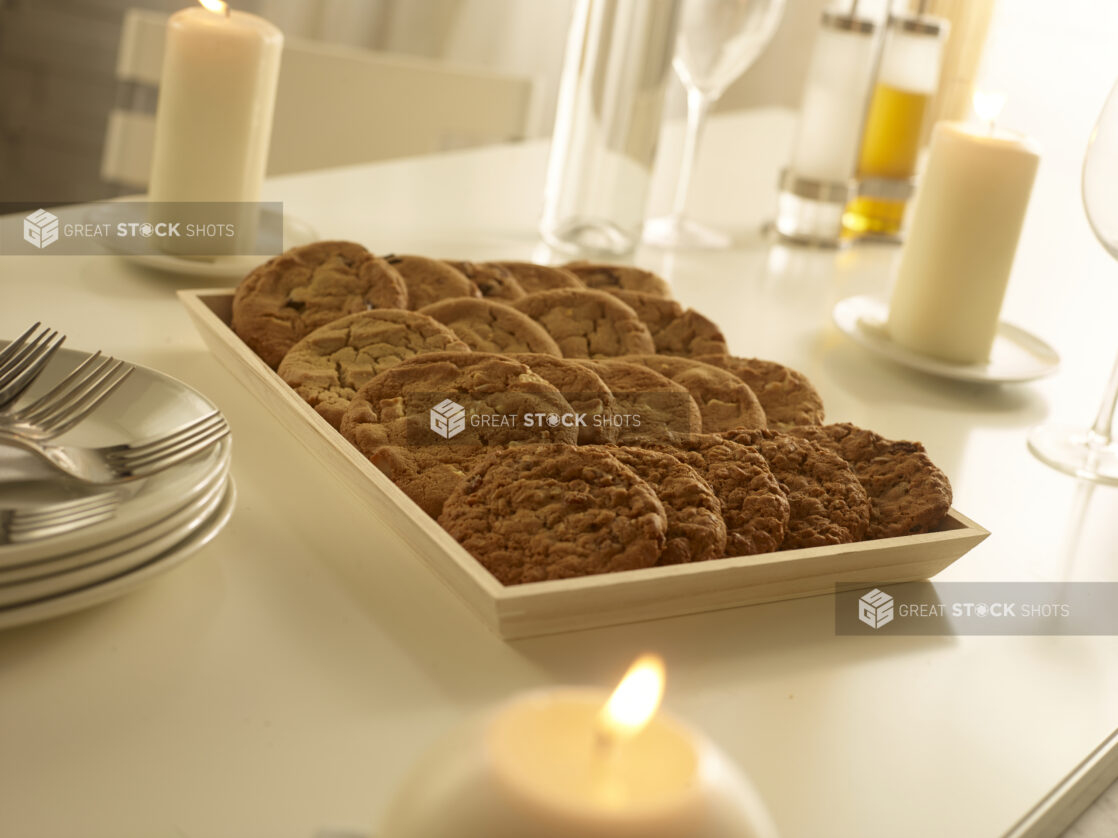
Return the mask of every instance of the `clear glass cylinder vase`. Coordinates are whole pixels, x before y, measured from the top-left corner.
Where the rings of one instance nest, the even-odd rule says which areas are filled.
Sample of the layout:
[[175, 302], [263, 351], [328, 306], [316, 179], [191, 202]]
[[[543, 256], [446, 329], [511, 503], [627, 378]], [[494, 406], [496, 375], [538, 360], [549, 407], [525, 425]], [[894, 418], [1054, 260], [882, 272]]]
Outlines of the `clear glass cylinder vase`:
[[614, 257], [629, 253], [639, 240], [660, 127], [663, 101], [675, 45], [681, 0], [578, 0], [568, 38], [548, 167], [540, 232], [547, 244], [568, 253]]

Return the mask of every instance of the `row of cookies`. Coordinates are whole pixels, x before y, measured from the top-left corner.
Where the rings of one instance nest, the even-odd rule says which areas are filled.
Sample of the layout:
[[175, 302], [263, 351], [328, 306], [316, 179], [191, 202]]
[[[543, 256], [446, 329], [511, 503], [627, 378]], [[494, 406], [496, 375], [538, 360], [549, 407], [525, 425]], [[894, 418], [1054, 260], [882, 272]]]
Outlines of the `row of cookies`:
[[[494, 262], [476, 263], [436, 259], [415, 255], [376, 256], [359, 244], [343, 241], [324, 241], [290, 249], [252, 270], [240, 284], [234, 296], [232, 326], [239, 336], [274, 369], [290, 348], [313, 330], [343, 316], [374, 309], [418, 310], [447, 299], [486, 299], [512, 304], [537, 293], [569, 291], [592, 292], [578, 317], [590, 315], [595, 305], [602, 307], [602, 290], [670, 301], [666, 310], [675, 311], [666, 282], [656, 275], [638, 268], [580, 262], [554, 267], [524, 262]], [[630, 351], [657, 351], [648, 331], [621, 325], [617, 332], [641, 332], [633, 339], [614, 334], [609, 340], [624, 342]], [[632, 308], [611, 306], [607, 298], [603, 318], [617, 317], [626, 324], [637, 319]], [[718, 353], [724, 346], [724, 341], [699, 347]], [[604, 336], [594, 334], [589, 341], [597, 344]], [[681, 340], [674, 332], [663, 340]], [[586, 354], [621, 354], [590, 350]], [[527, 305], [539, 312], [541, 303]]]
[[[660, 375], [666, 402], [657, 404], [648, 390], [601, 390], [589, 414], [581, 411], [593, 393], [595, 370], [660, 374], [624, 359], [584, 360], [447, 351], [414, 357], [374, 377], [357, 393], [340, 422], [341, 433], [506, 585], [595, 572], [837, 544], [926, 531], [940, 522], [951, 504], [950, 485], [917, 443], [896, 443], [849, 425], [802, 425], [785, 432], [764, 428], [759, 421], [712, 433], [687, 389]], [[663, 413], [665, 421], [626, 428], [591, 419], [611, 398], [622, 406]], [[471, 416], [452, 439], [438, 439], [428, 425], [428, 416], [445, 397]], [[546, 463], [553, 456], [575, 478], [535, 484], [510, 464]], [[657, 526], [649, 528], [648, 519], [634, 530], [628, 518], [634, 492], [658, 499]], [[614, 526], [625, 532], [663, 532], [661, 536], [610, 556]], [[504, 417], [581, 415], [591, 418], [584, 425], [505, 423]], [[678, 405], [689, 402], [690, 425], [680, 429]], [[615, 485], [616, 462], [627, 469], [624, 483]], [[584, 524], [590, 529], [573, 540], [567, 535]], [[605, 479], [600, 498], [592, 486], [597, 478]]]

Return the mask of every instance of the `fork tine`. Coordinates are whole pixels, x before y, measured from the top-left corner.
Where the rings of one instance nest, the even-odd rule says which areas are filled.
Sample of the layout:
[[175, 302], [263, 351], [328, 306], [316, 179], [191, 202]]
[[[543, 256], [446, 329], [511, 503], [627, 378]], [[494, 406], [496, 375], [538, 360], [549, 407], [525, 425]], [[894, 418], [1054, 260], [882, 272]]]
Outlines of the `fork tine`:
[[4, 372], [5, 368], [8, 363], [22, 348], [30, 336], [41, 326], [41, 322], [36, 322], [21, 335], [7, 344], [3, 350], [0, 350], [0, 373]]
[[34, 339], [20, 350], [5, 367], [0, 376], [0, 388], [5, 388], [31, 364], [36, 360], [45, 349], [45, 345], [60, 333], [44, 328]]
[[70, 390], [62, 394], [51, 403], [30, 414], [24, 421], [37, 425], [42, 430], [50, 432], [57, 425], [69, 419], [73, 411], [82, 410], [88, 401], [97, 395], [117, 370], [124, 366], [124, 362], [111, 358], [107, 358], [95, 368]]
[[77, 401], [71, 400], [64, 410], [58, 411], [41, 422], [40, 429], [45, 432], [39, 437], [45, 439], [60, 435], [82, 421], [124, 382], [133, 373], [134, 367], [118, 360], [100, 379], [92, 384]]
[[29, 417], [48, 406], [70, 388], [75, 385], [75, 381], [87, 375], [86, 368], [97, 361], [102, 352], [98, 351], [85, 360], [53, 388], [35, 401], [12, 414], [12, 419], [21, 422], [30, 421]]
[[142, 463], [133, 465], [129, 470], [134, 477], [147, 477], [186, 460], [204, 451], [228, 435], [229, 431], [228, 425], [224, 425], [192, 443], [183, 446], [158, 458]]
[[7, 535], [9, 542], [14, 543], [26, 542], [64, 533], [106, 520], [115, 514], [118, 504], [112, 503], [81, 514], [77, 514], [70, 518], [59, 520], [49, 525], [21, 528], [10, 527]]
[[119, 499], [116, 493], [109, 492], [92, 495], [70, 501], [59, 502], [35, 508], [14, 510], [9, 525], [10, 529], [26, 528], [51, 524], [76, 515], [94, 512], [107, 505], [114, 506], [119, 504]]
[[52, 342], [41, 345], [35, 357], [29, 358], [25, 367], [14, 379], [0, 387], [0, 405], [7, 404], [15, 400], [20, 395], [33, 383], [49, 361], [66, 339], [66, 335], [59, 335], [55, 337]]
[[77, 400], [81, 399], [87, 390], [94, 386], [107, 375], [113, 364], [115, 359], [110, 357], [103, 359], [70, 387], [59, 393], [52, 399], [36, 407], [32, 406], [20, 413], [19, 419], [24, 422], [41, 426], [47, 423], [49, 417], [58, 412], [66, 409]]
[[108, 454], [108, 458], [114, 461], [126, 461], [156, 453], [189, 440], [225, 422], [224, 418], [218, 410], [207, 415], [167, 434], [134, 445], [122, 446]]
[[229, 433], [229, 428], [223, 418], [220, 422], [189, 436], [185, 436], [179, 440], [172, 446], [163, 448], [157, 451], [150, 452], [134, 457], [127, 457], [113, 462], [114, 467], [122, 468], [134, 471], [152, 465], [158, 465], [164, 461], [173, 458], [182, 459], [182, 452], [189, 451], [202, 450]]

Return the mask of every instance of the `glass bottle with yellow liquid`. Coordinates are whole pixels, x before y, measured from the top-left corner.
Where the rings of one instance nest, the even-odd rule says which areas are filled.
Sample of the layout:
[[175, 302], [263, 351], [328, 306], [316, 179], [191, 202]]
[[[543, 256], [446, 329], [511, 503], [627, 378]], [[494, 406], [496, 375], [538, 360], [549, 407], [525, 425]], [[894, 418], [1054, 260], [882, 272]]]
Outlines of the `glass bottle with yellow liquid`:
[[859, 195], [849, 203], [843, 216], [844, 232], [851, 236], [869, 235], [895, 238], [900, 232], [922, 141], [924, 120], [938, 84], [943, 47], [949, 27], [947, 21], [924, 15], [914, 16], [894, 16], [889, 21], [877, 76], [866, 118], [855, 177], [860, 181]]

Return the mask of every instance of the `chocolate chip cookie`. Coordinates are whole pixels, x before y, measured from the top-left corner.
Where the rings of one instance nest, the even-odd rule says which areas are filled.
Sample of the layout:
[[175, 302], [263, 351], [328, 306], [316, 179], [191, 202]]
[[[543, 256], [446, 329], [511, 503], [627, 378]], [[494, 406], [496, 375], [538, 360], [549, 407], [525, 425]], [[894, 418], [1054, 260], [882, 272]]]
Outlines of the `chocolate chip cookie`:
[[702, 425], [702, 416], [699, 407], [686, 388], [645, 366], [616, 359], [579, 360], [597, 374], [610, 389], [617, 405], [614, 423], [618, 430], [618, 440], [623, 443], [639, 439], [661, 440], [700, 432]]
[[799, 372], [776, 362], [753, 358], [741, 358], [724, 355], [697, 356], [700, 361], [729, 370], [752, 389], [764, 410], [769, 428], [783, 431], [796, 426], [822, 424], [824, 416], [823, 400], [806, 376]]
[[585, 285], [577, 276], [561, 267], [542, 265], [533, 262], [515, 261], [497, 261], [489, 264], [502, 268], [512, 274], [527, 294], [560, 289], [585, 289]]
[[669, 285], [664, 279], [652, 272], [632, 266], [582, 261], [566, 263], [563, 268], [574, 274], [590, 288], [607, 289], [617, 289], [651, 294], [656, 296], [670, 299], [672, 295]]
[[641, 441], [639, 446], [671, 454], [697, 471], [711, 487], [719, 501], [727, 532], [726, 556], [744, 556], [771, 552], [781, 548], [789, 518], [789, 502], [763, 456], [756, 451], [716, 435], [696, 434], [671, 441]]
[[526, 365], [535, 373], [556, 387], [568, 402], [575, 414], [583, 417], [582, 423], [578, 425], [578, 444], [615, 443], [619, 435], [619, 428], [614, 422], [614, 417], [622, 412], [610, 389], [598, 374], [581, 362], [547, 355], [517, 353], [508, 356]]
[[577, 442], [577, 430], [561, 418], [573, 411], [558, 390], [523, 364], [498, 354], [466, 352], [442, 352], [413, 357], [373, 377], [356, 393], [339, 426], [344, 436], [369, 457], [382, 445], [500, 446], [512, 443]]
[[508, 585], [651, 567], [657, 563], [666, 542], [667, 520], [662, 504], [646, 482], [604, 450], [564, 445], [517, 446], [490, 453], [471, 469], [462, 484], [445, 502], [438, 523], [501, 582]]
[[728, 352], [727, 342], [721, 331], [713, 322], [692, 309], [686, 309], [675, 300], [641, 292], [604, 288], [609, 293], [626, 303], [635, 311], [650, 331], [658, 354], [691, 357], [712, 354], [724, 354]]
[[341, 241], [324, 241], [288, 250], [252, 270], [237, 288], [232, 305], [232, 328], [252, 350], [274, 369], [293, 345], [313, 330], [340, 317], [369, 309], [404, 308], [407, 304], [407, 294], [403, 279], [393, 267], [358, 244]]
[[727, 533], [721, 510], [721, 505], [712, 488], [695, 469], [669, 453], [633, 447], [613, 447], [604, 449], [633, 471], [653, 488], [664, 507], [667, 520], [666, 544], [659, 560], [658, 565], [678, 564], [715, 559], [725, 555]]
[[411, 357], [425, 353], [447, 351], [469, 351], [470, 347], [458, 338], [452, 330], [426, 315], [399, 309], [377, 309], [340, 318], [316, 329], [293, 346], [278, 367], [278, 374], [309, 404], [332, 425], [337, 428], [356, 391], [375, 375]]
[[702, 432], [712, 433], [739, 428], [762, 428], [766, 426], [765, 414], [752, 390], [739, 379], [727, 371], [689, 358], [658, 355], [623, 356], [620, 360], [640, 364], [658, 372], [686, 388], [698, 405], [702, 416]]
[[793, 435], [767, 430], [741, 430], [729, 432], [723, 436], [757, 451], [764, 457], [790, 503], [790, 517], [782, 549], [792, 549], [858, 542], [864, 537], [870, 518], [870, 504], [865, 491], [850, 465], [833, 451], [817, 443]]
[[497, 263], [489, 262], [476, 262], [453, 260], [444, 260], [453, 268], [457, 270], [475, 284], [484, 298], [511, 301], [524, 296], [526, 292], [513, 274], [506, 268]]
[[922, 443], [889, 440], [874, 432], [846, 423], [840, 423], [817, 427], [799, 427], [789, 432], [831, 448], [850, 464], [868, 495], [871, 506], [871, 514], [865, 537], [869, 539], [885, 538], [927, 532], [935, 528], [945, 517], [952, 503], [952, 490], [947, 477], [929, 458]]
[[500, 353], [525, 352], [561, 356], [559, 347], [542, 326], [526, 315], [500, 302], [482, 299], [458, 298], [444, 300], [424, 307], [418, 311], [448, 326], [471, 350]]
[[480, 292], [476, 285], [460, 272], [441, 260], [415, 255], [393, 255], [385, 257], [386, 261], [393, 266], [403, 278], [407, 288], [409, 310], [417, 310], [443, 299], [463, 297], [481, 297]]
[[533, 293], [511, 303], [514, 307], [539, 323], [555, 340], [565, 357], [588, 358], [610, 357], [629, 354], [651, 354], [656, 350], [651, 334], [632, 309], [614, 297], [603, 292], [590, 290], [560, 289]]

